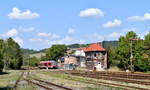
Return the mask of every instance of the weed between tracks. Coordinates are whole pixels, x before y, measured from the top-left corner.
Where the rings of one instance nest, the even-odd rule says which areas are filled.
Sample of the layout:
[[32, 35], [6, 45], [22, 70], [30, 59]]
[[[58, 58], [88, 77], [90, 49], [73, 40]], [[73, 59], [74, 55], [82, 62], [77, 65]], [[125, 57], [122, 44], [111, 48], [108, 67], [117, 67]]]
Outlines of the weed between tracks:
[[38, 89], [37, 88], [35, 85], [30, 84], [30, 85], [26, 83], [22, 84], [19, 84], [17, 88], [17, 90], [40, 90]]
[[[68, 87], [79, 90], [121, 90], [123, 89], [111, 87], [108, 87], [101, 85], [92, 84], [87, 82], [89, 79], [75, 76], [73, 76], [66, 74], [52, 72], [40, 71], [36, 71], [38, 72], [33, 72], [32, 76], [31, 74], [32, 78], [42, 79], [40, 80], [46, 80], [54, 83], [60, 85]], [[93, 82], [95, 82], [94, 80]]]
[[12, 87], [14, 86], [16, 81], [20, 75], [20, 72], [22, 71], [13, 70], [9, 70], [9, 72], [8, 70], [6, 74], [0, 74], [0, 88], [6, 88], [9, 87], [7, 88]]

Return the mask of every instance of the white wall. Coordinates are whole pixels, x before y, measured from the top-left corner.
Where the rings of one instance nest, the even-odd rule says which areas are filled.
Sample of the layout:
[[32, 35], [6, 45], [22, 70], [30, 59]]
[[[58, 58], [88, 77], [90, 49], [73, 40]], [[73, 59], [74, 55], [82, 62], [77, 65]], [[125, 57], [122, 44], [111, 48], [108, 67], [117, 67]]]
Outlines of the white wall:
[[74, 54], [76, 56], [84, 56], [85, 58], [85, 52], [82, 50], [76, 50]]

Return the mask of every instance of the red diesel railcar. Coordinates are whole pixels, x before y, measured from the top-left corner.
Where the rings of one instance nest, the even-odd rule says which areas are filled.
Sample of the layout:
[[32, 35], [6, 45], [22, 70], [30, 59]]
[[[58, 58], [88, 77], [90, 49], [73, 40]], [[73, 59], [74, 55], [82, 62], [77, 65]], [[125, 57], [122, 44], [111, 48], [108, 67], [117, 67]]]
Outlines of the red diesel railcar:
[[55, 61], [41, 61], [39, 64], [39, 68], [43, 69], [48, 68], [58, 68], [57, 62]]

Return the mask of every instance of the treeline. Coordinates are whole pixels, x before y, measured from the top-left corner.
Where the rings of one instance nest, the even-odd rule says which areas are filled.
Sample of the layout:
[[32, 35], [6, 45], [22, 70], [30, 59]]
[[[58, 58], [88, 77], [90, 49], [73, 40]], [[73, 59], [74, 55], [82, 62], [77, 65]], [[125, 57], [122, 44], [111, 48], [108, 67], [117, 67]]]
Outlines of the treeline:
[[72, 45], [67, 45], [68, 48], [79, 48], [88, 46], [90, 44], [70, 44]]
[[116, 41], [102, 41], [101, 43], [104, 48], [108, 49], [109, 47], [110, 46], [114, 48], [117, 48], [118, 47], [118, 43], [120, 42]]
[[44, 57], [48, 60], [57, 60], [61, 57], [68, 54], [67, 53], [66, 50], [67, 52], [67, 46], [63, 44], [56, 44], [58, 45], [54, 45], [50, 48], [46, 50], [46, 57]]
[[[103, 45], [104, 48], [108, 48], [110, 46], [114, 47], [118, 47], [118, 41], [101, 41], [103, 42], [98, 42]], [[75, 44], [67, 45], [68, 48], [80, 48], [89, 46], [91, 43], [87, 44]]]
[[123, 70], [138, 71], [147, 72], [145, 71], [150, 71], [150, 31], [144, 38], [144, 40], [141, 39], [135, 32], [131, 31], [132, 32], [128, 32], [125, 36], [121, 36], [119, 39], [118, 47], [115, 47], [109, 46], [108, 51], [108, 58], [110, 66], [117, 66]]
[[19, 44], [15, 42], [12, 38], [8, 38], [7, 40], [0, 39], [0, 71], [7, 69], [20, 69], [22, 65], [23, 58], [22, 57], [21, 50]]
[[31, 54], [38, 53], [38, 51], [31, 49], [27, 49], [21, 48], [22, 55], [23, 54]]
[[[24, 53], [23, 56], [23, 64], [25, 67], [28, 66], [34, 66], [32, 67], [37, 66], [38, 66], [38, 65], [40, 61], [55, 60], [56, 61], [61, 57], [68, 54], [66, 54], [67, 48], [67, 46], [63, 44], [55, 44], [57, 45], [52, 45], [50, 48], [41, 50], [39, 51], [37, 51], [36, 55], [32, 56], [32, 54], [28, 53]], [[31, 50], [27, 50], [26, 52], [30, 51]], [[47, 55], [42, 55], [44, 53]], [[39, 57], [41, 58], [38, 58]]]

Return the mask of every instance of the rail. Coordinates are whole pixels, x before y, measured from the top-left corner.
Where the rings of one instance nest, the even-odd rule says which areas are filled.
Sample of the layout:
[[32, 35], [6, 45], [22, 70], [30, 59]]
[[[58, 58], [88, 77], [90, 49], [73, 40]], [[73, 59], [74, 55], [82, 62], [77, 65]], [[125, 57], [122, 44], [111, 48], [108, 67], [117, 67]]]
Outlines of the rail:
[[[39, 79], [31, 79], [31, 80], [25, 79], [27, 81], [38, 86], [47, 89], [47, 90], [57, 90], [57, 89], [62, 89], [62, 90], [73, 90], [74, 89], [68, 88], [68, 87], [61, 86], [53, 83], [55, 83], [47, 82], [47, 81], [39, 80]], [[58, 88], [56, 89], [56, 88]], [[55, 88], [55, 89], [54, 89]]]

